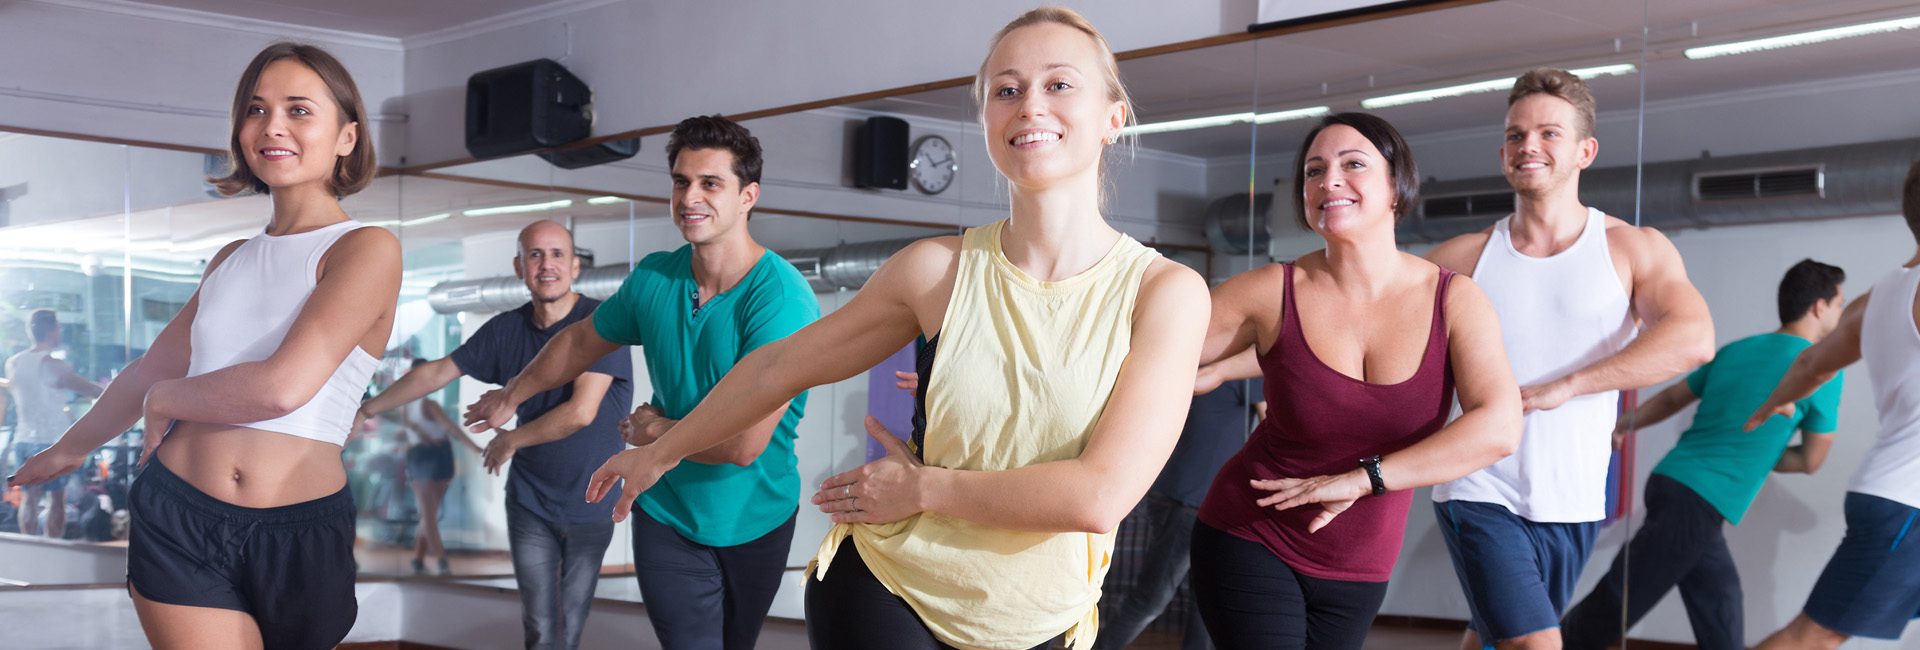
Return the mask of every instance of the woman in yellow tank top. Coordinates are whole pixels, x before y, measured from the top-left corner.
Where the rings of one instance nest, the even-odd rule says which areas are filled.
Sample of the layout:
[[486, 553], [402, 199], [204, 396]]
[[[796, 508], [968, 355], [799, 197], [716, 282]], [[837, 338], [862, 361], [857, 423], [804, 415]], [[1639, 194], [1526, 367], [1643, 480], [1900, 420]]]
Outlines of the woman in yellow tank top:
[[605, 498], [617, 479], [626, 479], [614, 517], [623, 518], [631, 501], [684, 457], [727, 440], [808, 387], [839, 381], [865, 371], [923, 334], [939, 353], [926, 376], [924, 445], [916, 452], [870, 421], [869, 433], [889, 448], [889, 456], [828, 480], [812, 500], [836, 521], [814, 562], [807, 598], [808, 631], [815, 647], [1027, 649], [1064, 636], [1074, 649], [1090, 647], [1097, 627], [1096, 606], [1118, 523], [1144, 494], [1171, 451], [1188, 407], [1210, 305], [1203, 279], [1112, 228], [1101, 215], [1102, 156], [1133, 117], [1114, 57], [1097, 30], [1070, 9], [1042, 8], [1024, 14], [997, 33], [975, 83], [989, 155], [1010, 186], [1011, 216], [963, 235], [917, 241], [888, 261], [849, 304], [781, 342], [763, 347], [738, 364], [699, 407], [653, 444], [623, 452], [594, 474], [587, 498]]

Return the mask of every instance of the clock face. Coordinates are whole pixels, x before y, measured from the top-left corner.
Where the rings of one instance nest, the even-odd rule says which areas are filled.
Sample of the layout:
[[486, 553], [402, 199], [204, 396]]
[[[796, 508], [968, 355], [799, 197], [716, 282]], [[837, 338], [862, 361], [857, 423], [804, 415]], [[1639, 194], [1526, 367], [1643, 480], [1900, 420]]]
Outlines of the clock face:
[[957, 163], [953, 149], [949, 142], [937, 135], [930, 135], [919, 140], [913, 147], [913, 158], [910, 164], [910, 179], [919, 190], [927, 194], [937, 194], [945, 190], [953, 181], [957, 172]]

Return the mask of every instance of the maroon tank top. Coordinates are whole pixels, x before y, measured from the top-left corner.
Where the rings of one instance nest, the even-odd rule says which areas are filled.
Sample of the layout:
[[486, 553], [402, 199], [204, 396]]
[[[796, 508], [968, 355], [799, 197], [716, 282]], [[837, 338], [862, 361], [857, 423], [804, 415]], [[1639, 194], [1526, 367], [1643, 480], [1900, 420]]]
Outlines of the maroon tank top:
[[1323, 509], [1316, 503], [1279, 511], [1254, 503], [1271, 493], [1251, 488], [1250, 479], [1301, 478], [1354, 471], [1362, 457], [1384, 456], [1414, 444], [1440, 429], [1449, 418], [1454, 394], [1445, 315], [1446, 292], [1453, 272], [1440, 269], [1426, 348], [1417, 372], [1403, 383], [1375, 384], [1351, 378], [1327, 366], [1308, 346], [1295, 305], [1292, 265], [1286, 265], [1282, 328], [1268, 352], [1260, 356], [1269, 411], [1243, 447], [1218, 473], [1200, 510], [1198, 519], [1214, 528], [1263, 545], [1295, 571], [1318, 579], [1377, 582], [1387, 581], [1400, 551], [1412, 492], [1398, 489], [1379, 496], [1364, 496], [1317, 533], [1308, 534], [1307, 526]]

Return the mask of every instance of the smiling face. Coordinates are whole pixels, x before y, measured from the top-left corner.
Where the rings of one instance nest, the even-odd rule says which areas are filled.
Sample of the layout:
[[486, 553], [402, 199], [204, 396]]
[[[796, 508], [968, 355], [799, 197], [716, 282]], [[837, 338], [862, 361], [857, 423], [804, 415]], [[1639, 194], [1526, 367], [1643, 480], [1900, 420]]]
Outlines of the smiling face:
[[734, 155], [726, 149], [708, 148], [680, 150], [671, 170], [673, 184], [671, 208], [674, 222], [688, 243], [699, 245], [715, 242], [727, 237], [744, 235], [747, 216], [757, 202], [759, 183], [748, 183], [743, 186], [734, 170]]
[[1583, 121], [1573, 103], [1545, 93], [1537, 93], [1518, 100], [1510, 106], [1507, 116], [1504, 142], [1500, 152], [1503, 173], [1517, 193], [1536, 196], [1552, 193], [1575, 181], [1580, 171], [1591, 165], [1597, 152], [1597, 141], [1589, 134], [1581, 133]]
[[1100, 157], [1107, 143], [1116, 139], [1125, 121], [1124, 103], [1115, 99], [1102, 73], [1101, 52], [1092, 37], [1072, 27], [1055, 23], [1040, 23], [1017, 28], [1002, 38], [987, 58], [983, 116], [988, 152], [998, 170], [1017, 188], [1039, 189], [1098, 174]]
[[281, 59], [270, 64], [262, 70], [246, 108], [238, 132], [241, 154], [253, 176], [273, 191], [327, 184], [340, 160], [352, 153], [357, 145], [357, 123], [343, 120], [343, 112], [322, 78], [310, 68], [294, 59]]
[[580, 273], [579, 259], [575, 254], [574, 242], [570, 233], [561, 224], [551, 221], [539, 221], [524, 228], [519, 235], [520, 250], [515, 259], [515, 273], [529, 289], [535, 303], [547, 303], [561, 300], [572, 292], [572, 285]]
[[1304, 207], [1308, 223], [1315, 232], [1329, 239], [1345, 237], [1375, 228], [1393, 229], [1397, 201], [1395, 185], [1388, 161], [1375, 145], [1356, 129], [1344, 124], [1333, 124], [1321, 130], [1307, 150], [1302, 170]]

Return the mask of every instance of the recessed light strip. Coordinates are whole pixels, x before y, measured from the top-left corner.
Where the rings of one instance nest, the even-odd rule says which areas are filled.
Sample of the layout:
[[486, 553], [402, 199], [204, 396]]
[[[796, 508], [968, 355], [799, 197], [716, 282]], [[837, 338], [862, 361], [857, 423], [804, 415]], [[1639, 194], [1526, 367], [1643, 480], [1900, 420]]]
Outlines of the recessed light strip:
[[[1370, 110], [1426, 102], [1438, 99], [1510, 89], [1515, 81], [1514, 77], [1502, 78], [1438, 88], [1396, 94], [1362, 100], [1361, 107]], [[1584, 79], [1631, 74], [1637, 71], [1636, 65], [1625, 63], [1568, 70], [1573, 74]]]
[[574, 203], [570, 198], [548, 202], [487, 208], [470, 209], [462, 212], [463, 216], [474, 217], [546, 211], [569, 207]]
[[1685, 49], [1682, 54], [1687, 58], [1697, 60], [1812, 44], [1868, 35], [1920, 28], [1920, 16], [1823, 29], [1793, 34]]
[[1244, 112], [1224, 115], [1200, 117], [1137, 125], [1123, 129], [1121, 135], [1143, 135], [1210, 128], [1240, 124], [1263, 124], [1315, 117], [1328, 113], [1331, 109], [1325, 105], [1306, 108], [1294, 109], [1264, 113]]

